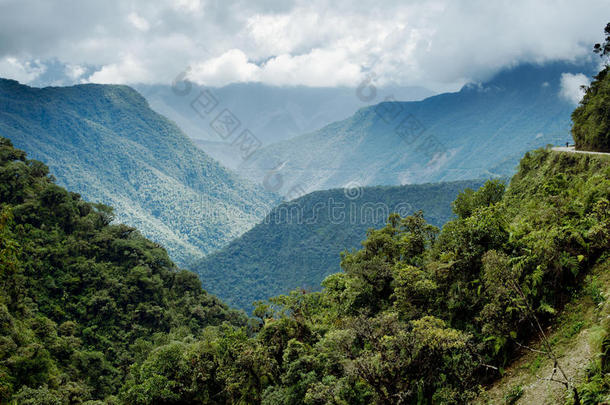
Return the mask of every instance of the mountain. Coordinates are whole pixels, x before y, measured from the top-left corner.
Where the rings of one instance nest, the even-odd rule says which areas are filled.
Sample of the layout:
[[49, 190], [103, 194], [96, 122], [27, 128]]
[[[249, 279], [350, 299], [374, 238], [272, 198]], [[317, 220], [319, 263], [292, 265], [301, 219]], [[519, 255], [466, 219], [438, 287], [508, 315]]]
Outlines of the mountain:
[[[295, 86], [271, 86], [259, 83], [236, 83], [221, 87], [205, 87], [190, 83], [177, 83], [174, 87], [167, 85], [137, 85], [136, 89], [147, 99], [153, 109], [176, 122], [193, 141], [212, 157], [230, 168], [236, 168], [242, 162], [232, 143], [233, 139], [222, 139], [210, 126], [212, 120], [226, 108], [241, 124], [238, 131], [248, 128], [264, 146], [316, 130], [332, 122], [347, 118], [358, 109], [372, 103], [373, 99], [378, 101], [385, 95], [391, 94], [398, 100], [420, 100], [435, 94], [423, 87], [392, 87], [378, 88], [374, 94], [367, 88], [358, 96], [357, 88], [334, 88]], [[213, 103], [217, 106], [210, 115], [197, 113], [190, 104], [200, 97], [202, 90], [206, 92], [203, 98], [206, 103]]]
[[[439, 230], [419, 216], [390, 216], [385, 226], [369, 232], [360, 250], [344, 254], [341, 272], [325, 278], [322, 292], [293, 291], [256, 307], [257, 322], [249, 321], [205, 292], [195, 274], [178, 270], [160, 246], [144, 238], [132, 227], [111, 224], [111, 207], [83, 202], [78, 195], [54, 184], [44, 164], [26, 159], [25, 153], [12, 147], [9, 141], [0, 137], [0, 402], [26, 404], [100, 403], [121, 404], [272, 404], [317, 403], [388, 404], [397, 398], [406, 403], [470, 403], [480, 394], [482, 404], [494, 399], [515, 404], [522, 396], [524, 403], [601, 403], [609, 396], [604, 378], [610, 363], [610, 327], [608, 320], [610, 220], [610, 157], [542, 150], [526, 153], [507, 190], [501, 182], [488, 182], [478, 190], [460, 192], [453, 205], [456, 216]], [[547, 373], [566, 384], [543, 386]], [[528, 342], [528, 349], [523, 357], [522, 342]], [[481, 391], [497, 382], [487, 393]]]
[[30, 88], [11, 80], [0, 80], [0, 134], [11, 139], [16, 147], [22, 148], [33, 158], [46, 162], [60, 185], [79, 193], [88, 200], [115, 206], [117, 221], [139, 228], [145, 236], [164, 245], [173, 259], [182, 264], [222, 246], [248, 229], [262, 218], [278, 199], [261, 188], [239, 178], [194, 146], [175, 124], [150, 109], [145, 99], [134, 90], [126, 86], [88, 84], [69, 87]]
[[277, 191], [284, 194], [296, 186], [309, 191], [345, 186], [350, 184], [369, 185], [393, 185], [493, 177], [513, 174], [519, 159], [525, 151], [550, 144], [562, 144], [570, 140], [570, 115], [574, 106], [560, 96], [562, 75], [566, 73], [593, 72], [590, 65], [575, 65], [557, 62], [543, 65], [521, 65], [501, 72], [486, 83], [465, 85], [459, 92], [436, 95], [421, 101], [407, 102], [385, 102], [359, 110], [350, 118], [330, 124], [319, 130], [261, 148], [239, 167], [239, 173], [260, 182], [271, 172], [282, 176], [285, 185]]
[[[610, 366], [609, 278], [610, 214], [610, 157], [540, 149], [526, 154], [507, 189], [500, 182], [488, 182], [477, 191], [460, 193], [453, 205], [458, 216], [445, 224], [440, 232], [418, 215], [404, 217], [392, 216], [382, 228], [369, 232], [360, 250], [343, 255], [340, 272], [325, 278], [322, 292], [295, 291], [272, 299], [256, 307], [261, 327], [251, 338], [237, 331], [212, 329], [201, 338], [166, 339], [133, 365], [121, 391], [123, 404], [187, 403], [266, 404], [472, 404], [480, 394], [480, 403], [547, 403], [586, 404], [604, 403], [610, 395], [606, 375]], [[498, 393], [481, 391], [509, 374], [518, 375]], [[576, 340], [586, 344], [573, 346], [564, 342]]]
[[388, 187], [369, 187], [358, 189], [336, 189], [311, 193], [276, 207], [263, 221], [221, 250], [211, 254], [189, 267], [200, 276], [208, 291], [218, 296], [226, 302], [250, 312], [255, 301], [286, 293], [296, 288], [319, 291], [322, 280], [327, 276], [340, 270], [340, 252], [359, 248], [369, 228], [378, 228], [384, 225], [390, 213], [397, 212], [404, 216], [423, 209], [425, 218], [432, 224], [440, 227], [452, 217], [451, 203], [460, 192], [467, 188], [477, 188], [483, 183], [479, 181], [460, 181], [458, 182]]
[[115, 403], [121, 386], [130, 373], [130, 365], [147, 354], [158, 341], [185, 334], [199, 335], [206, 326], [223, 325], [242, 327], [248, 323], [244, 314], [231, 309], [203, 290], [195, 274], [176, 268], [162, 247], [141, 236], [137, 230], [122, 224], [110, 225], [111, 208], [83, 201], [78, 195], [54, 184], [47, 167], [39, 161], [28, 160], [24, 152], [13, 147], [8, 139], [0, 137], [0, 403], [41, 404], [92, 403], [86, 401], [106, 399], [103, 403]]

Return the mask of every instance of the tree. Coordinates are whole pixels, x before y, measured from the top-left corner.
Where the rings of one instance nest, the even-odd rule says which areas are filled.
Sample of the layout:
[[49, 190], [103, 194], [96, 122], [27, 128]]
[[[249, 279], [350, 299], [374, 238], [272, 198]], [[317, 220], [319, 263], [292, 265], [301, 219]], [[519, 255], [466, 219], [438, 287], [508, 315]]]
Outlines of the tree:
[[602, 58], [610, 55], [610, 21], [606, 26], [604, 31], [605, 33], [605, 42], [603, 43], [598, 43], [594, 45], [594, 51], [595, 53], [600, 55]]
[[[606, 59], [606, 64], [603, 70], [598, 73], [589, 87], [586, 88], [585, 94], [580, 104], [572, 114], [572, 119], [573, 123], [572, 132], [576, 149], [593, 151], [610, 152], [610, 77], [608, 74], [610, 67]], [[610, 22], [605, 28], [605, 43], [594, 45], [594, 52], [598, 54], [603, 58], [607, 58], [610, 54]]]
[[[567, 391], [572, 392], [575, 405], [580, 404], [578, 391], [564, 370], [543, 327], [529, 298], [519, 283], [520, 273], [519, 269], [511, 265], [508, 255], [491, 250], [483, 256], [484, 270], [483, 276], [485, 285], [492, 298], [483, 311], [483, 318], [494, 313], [501, 313], [503, 308], [506, 308], [505, 316], [510, 317], [514, 311], [518, 312], [522, 321], [527, 318], [532, 328], [538, 335], [541, 342], [542, 350], [534, 349], [516, 342], [518, 346], [542, 354], [553, 362], [553, 371], [551, 376], [547, 378], [538, 377], [543, 380], [554, 382], [564, 385]], [[517, 332], [511, 332], [511, 337], [517, 338]], [[510, 322], [500, 321], [504, 326], [508, 326]], [[496, 318], [491, 323], [498, 323]]]
[[478, 365], [473, 354], [474, 346], [470, 335], [447, 326], [444, 321], [433, 316], [428, 316], [406, 323], [401, 322], [396, 313], [381, 313], [373, 318], [356, 317], [350, 326], [348, 335], [353, 339], [351, 347], [343, 353], [347, 373], [365, 381], [372, 389], [375, 394], [372, 403], [382, 404], [433, 403], [467, 403], [473, 393], [467, 389], [473, 386], [473, 373]]
[[498, 179], [487, 181], [479, 190], [475, 191], [469, 188], [458, 194], [457, 198], [452, 204], [453, 211], [460, 218], [466, 218], [471, 216], [476, 209], [486, 207], [495, 204], [501, 200], [505, 190], [505, 186], [503, 182]]

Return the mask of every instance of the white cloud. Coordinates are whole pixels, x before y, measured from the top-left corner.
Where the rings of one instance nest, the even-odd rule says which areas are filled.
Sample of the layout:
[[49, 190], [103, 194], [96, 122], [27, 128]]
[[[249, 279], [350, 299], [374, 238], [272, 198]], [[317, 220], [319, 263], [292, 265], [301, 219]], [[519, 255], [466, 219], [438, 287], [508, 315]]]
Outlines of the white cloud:
[[284, 54], [274, 57], [259, 65], [249, 61], [245, 53], [238, 49], [233, 49], [218, 57], [193, 65], [188, 74], [189, 79], [200, 84], [215, 86], [222, 86], [232, 82], [262, 82], [279, 86], [287, 85], [291, 86], [300, 85], [315, 87], [352, 86], [361, 80], [362, 72], [359, 65], [351, 62], [344, 52], [331, 52], [327, 50], [315, 49], [306, 54], [293, 56], [289, 54]]
[[72, 65], [68, 64], [65, 68], [66, 74], [69, 78], [76, 81], [76, 80], [80, 79], [83, 74], [85, 74], [86, 70], [85, 68], [79, 65]]
[[588, 77], [583, 74], [579, 73], [580, 74], [562, 73], [560, 81], [560, 96], [566, 100], [574, 104], [578, 104], [582, 98], [584, 94], [582, 87], [589, 85], [590, 81]]
[[46, 69], [44, 65], [40, 64], [40, 62], [34, 63], [28, 61], [22, 62], [16, 58], [8, 56], [0, 59], [0, 77], [13, 79], [23, 83], [27, 83], [37, 79], [40, 75], [44, 73]]
[[198, 83], [212, 85], [224, 85], [233, 82], [245, 82], [258, 80], [260, 69], [257, 65], [249, 62], [245, 53], [238, 49], [232, 49], [217, 57], [194, 65], [189, 73], [188, 78]]
[[[259, 14], [249, 17], [241, 34], [252, 47], [253, 57], [266, 57], [270, 55], [278, 55], [290, 53], [299, 53], [320, 45], [325, 40], [329, 41], [330, 37], [336, 37], [335, 33], [339, 27], [325, 24], [322, 17], [315, 10], [299, 9], [293, 11], [289, 14]], [[311, 32], [314, 27], [318, 28], [315, 34]]]
[[150, 73], [140, 62], [131, 55], [126, 55], [119, 63], [115, 63], [103, 66], [101, 69], [95, 72], [84, 81], [93, 83], [110, 84], [144, 83], [150, 81]]
[[0, 59], [3, 63], [4, 75], [31, 81], [35, 74], [24, 74], [22, 69], [6, 68], [6, 57], [12, 57], [18, 65], [24, 66], [35, 61], [57, 60], [68, 65], [100, 67], [87, 80], [113, 80], [166, 83], [191, 64], [196, 80], [209, 83], [256, 80], [271, 84], [299, 84], [319, 86], [357, 85], [366, 71], [376, 72], [377, 84], [422, 85], [438, 91], [454, 89], [466, 81], [483, 81], [502, 68], [522, 62], [538, 62], [563, 59], [577, 60], [589, 56], [592, 43], [599, 41], [607, 18], [608, 0], [589, 0], [586, 6], [569, 0], [521, 0], [493, 2], [486, 0], [417, 0], [407, 1], [391, 0], [380, 3], [376, 0], [268, 0], [257, 2], [242, 0], [209, 1], [195, 0], [165, 0], [153, 2], [143, 0], [91, 2], [18, 0], [0, 0]]
[[285, 54], [271, 59], [264, 64], [260, 77], [263, 82], [275, 85], [286, 85], [327, 86], [353, 86], [358, 84], [362, 77], [360, 66], [352, 61], [345, 52], [334, 52], [322, 49], [315, 49], [307, 54], [294, 56]]
[[201, 6], [201, 1], [199, 0], [174, 0], [173, 4], [176, 9], [185, 11], [190, 12], [196, 12], [200, 10]]
[[149, 30], [150, 26], [150, 25], [146, 19], [140, 16], [137, 13], [133, 12], [127, 16], [129, 22], [136, 28], [141, 31], [145, 32]]

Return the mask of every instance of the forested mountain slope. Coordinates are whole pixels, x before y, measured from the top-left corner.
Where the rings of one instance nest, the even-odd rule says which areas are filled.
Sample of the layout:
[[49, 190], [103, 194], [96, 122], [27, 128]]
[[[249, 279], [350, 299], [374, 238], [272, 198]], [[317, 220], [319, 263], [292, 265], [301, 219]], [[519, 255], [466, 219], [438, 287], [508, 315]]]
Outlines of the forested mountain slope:
[[320, 284], [325, 277], [340, 270], [340, 252], [359, 248], [369, 228], [378, 228], [384, 225], [390, 213], [397, 212], [404, 216], [422, 210], [427, 221], [439, 227], [452, 218], [451, 202], [466, 188], [478, 189], [483, 181], [461, 181], [448, 183], [384, 187], [368, 187], [353, 189], [337, 189], [314, 192], [276, 207], [263, 221], [221, 250], [190, 266], [192, 270], [198, 274], [208, 290], [228, 303], [250, 312], [255, 301], [286, 293], [298, 287], [308, 290], [320, 290]]
[[[314, 404], [335, 403], [363, 404], [428, 403], [470, 403], [479, 393], [480, 385], [493, 382], [520, 355], [520, 345], [538, 338], [535, 319], [545, 328], [570, 301], [582, 299], [583, 280], [591, 273], [591, 268], [607, 268], [610, 242], [610, 157], [539, 150], [525, 154], [506, 192], [500, 182], [490, 182], [475, 192], [461, 193], [453, 204], [457, 218], [446, 223], [440, 231], [418, 215], [403, 218], [391, 215], [385, 227], [369, 233], [361, 250], [344, 255], [341, 265], [344, 271], [325, 278], [322, 292], [295, 291], [259, 306], [255, 312], [263, 321], [262, 328], [253, 339], [234, 333], [213, 335], [201, 342], [182, 341], [161, 346], [134, 367], [134, 379], [127, 382], [125, 397], [128, 403], [151, 404], [178, 399], [187, 404], [212, 403]], [[568, 401], [575, 389], [582, 397], [589, 396], [592, 384], [576, 385], [576, 380], [565, 394]], [[610, 343], [604, 343], [597, 364], [607, 368]], [[601, 328], [597, 342], [610, 342], [607, 328]], [[596, 386], [603, 391], [603, 373], [592, 370], [590, 375], [602, 381]], [[156, 381], [179, 392], [153, 388]], [[503, 399], [511, 400], [513, 393], [507, 390]], [[195, 376], [208, 375], [215, 377], [203, 380]]]
[[353, 182], [362, 185], [393, 185], [457, 180], [512, 175], [520, 158], [526, 151], [552, 144], [563, 144], [570, 140], [570, 114], [575, 106], [561, 96], [561, 82], [563, 73], [585, 73], [588, 77], [592, 72], [591, 65], [574, 65], [563, 63], [552, 63], [544, 65], [522, 65], [501, 72], [486, 83], [465, 85], [459, 92], [440, 94], [421, 101], [410, 102], [392, 101], [361, 109], [348, 119], [330, 124], [320, 130], [262, 148], [240, 167], [240, 173], [253, 179], [263, 179], [270, 169], [276, 169], [286, 181], [285, 191], [293, 185], [298, 185], [310, 191], [345, 186]]
[[199, 335], [206, 325], [246, 325], [246, 318], [203, 291], [196, 276], [175, 266], [161, 246], [142, 237], [136, 229], [123, 225], [111, 225], [112, 211], [110, 207], [85, 202], [76, 194], [68, 191], [51, 181], [45, 164], [25, 158], [25, 153], [13, 147], [8, 139], [0, 137], [0, 403], [31, 404], [56, 404], [81, 403], [93, 399], [106, 399], [108, 403], [116, 403], [116, 396], [130, 371], [130, 365], [145, 356], [152, 347], [175, 336]]
[[[420, 212], [404, 217], [392, 213], [382, 228], [369, 231], [360, 249], [342, 255], [342, 271], [324, 278], [322, 292], [294, 291], [259, 304], [253, 313], [258, 319], [248, 321], [203, 291], [195, 275], [177, 270], [160, 246], [141, 237], [132, 227], [113, 225], [109, 208], [80, 201], [80, 197], [56, 185], [48, 177], [43, 163], [26, 160], [6, 139], [0, 140], [0, 402], [37, 405], [67, 403], [133, 404], [469, 404], [482, 393], [482, 386], [501, 379], [504, 370], [520, 357], [525, 343], [544, 341], [541, 353], [552, 363], [549, 376], [564, 387], [561, 400], [569, 404], [607, 402], [610, 394], [610, 324], [607, 322], [607, 297], [602, 288], [610, 264], [610, 156], [599, 154], [567, 153], [548, 148], [526, 152], [507, 188], [500, 180], [488, 181], [476, 191], [460, 192], [452, 205], [455, 216], [440, 229], [428, 223]], [[595, 354], [584, 372], [555, 351], [560, 334], [549, 334], [549, 325], [571, 315], [582, 313], [581, 323], [568, 325], [567, 337], [586, 327], [591, 318], [574, 308], [580, 304], [601, 309], [591, 353]], [[591, 85], [582, 106], [595, 106], [605, 94]], [[511, 403], [519, 398], [518, 386], [504, 392], [502, 400]]]
[[[262, 403], [266, 404], [331, 403], [367, 404], [412, 403], [465, 403], [477, 396], [480, 384], [494, 381], [518, 353], [519, 344], [536, 337], [532, 315], [545, 325], [571, 300], [579, 299], [583, 280], [595, 266], [607, 266], [610, 241], [610, 159], [605, 156], [565, 153], [540, 150], [526, 154], [506, 191], [500, 182], [489, 182], [477, 191], [460, 193], [452, 206], [457, 216], [439, 230], [417, 215], [402, 218], [393, 214], [383, 228], [370, 232], [361, 249], [342, 257], [343, 272], [326, 277], [321, 292], [306, 293], [299, 291], [273, 299], [255, 311], [261, 322], [251, 336], [244, 320], [203, 292], [197, 279], [191, 273], [177, 272], [161, 248], [122, 225], [109, 225], [108, 208], [91, 205], [48, 181], [44, 165], [26, 160], [3, 139], [1, 148], [0, 311], [0, 393], [3, 401], [30, 404], [80, 402], [95, 399], [109, 403], [144, 404]], [[593, 382], [574, 387], [583, 396], [598, 395], [604, 386]], [[610, 361], [602, 346], [598, 357], [601, 371]], [[607, 329], [600, 329], [599, 343], [609, 341]], [[589, 378], [602, 378], [593, 367]], [[606, 301], [605, 295], [594, 294], [595, 299]]]
[[101, 85], [82, 85], [66, 87], [33, 88], [21, 85], [14, 81], [0, 79], [0, 134], [11, 139], [16, 147], [23, 148], [31, 157], [47, 163], [59, 184], [79, 193], [88, 200], [112, 205], [115, 209], [117, 220], [138, 228], [148, 237], [164, 245], [172, 257], [180, 264], [222, 246], [258, 222], [277, 201], [274, 197], [260, 188], [242, 180], [230, 172], [193, 145], [175, 124], [151, 110], [143, 97], [127, 86]]

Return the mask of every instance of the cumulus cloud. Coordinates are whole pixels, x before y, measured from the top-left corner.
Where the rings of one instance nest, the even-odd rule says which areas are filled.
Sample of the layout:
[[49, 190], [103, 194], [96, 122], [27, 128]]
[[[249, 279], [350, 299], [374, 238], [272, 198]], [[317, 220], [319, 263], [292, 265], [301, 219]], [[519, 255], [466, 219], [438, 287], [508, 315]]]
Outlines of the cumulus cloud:
[[[32, 81], [37, 71], [28, 66], [42, 66], [46, 60], [57, 60], [70, 66], [91, 66], [84, 79], [90, 81], [105, 81], [167, 83], [188, 66], [192, 66], [193, 79], [206, 84], [219, 85], [237, 81], [259, 81], [275, 85], [294, 84], [320, 86], [357, 85], [364, 75], [374, 71], [379, 84], [422, 85], [439, 91], [456, 88], [465, 82], [484, 80], [502, 68], [522, 62], [581, 59], [590, 54], [591, 44], [600, 40], [602, 28], [607, 21], [608, 0], [589, 0], [586, 6], [569, 0], [521, 0], [507, 1], [467, 0], [458, 2], [450, 0], [390, 1], [363, 0], [356, 2], [345, 0], [270, 0], [255, 2], [244, 0], [209, 1], [186, 0], [77, 2], [69, 0], [0, 0], [0, 75]], [[83, 80], [82, 76], [74, 75], [74, 81]]]
[[560, 80], [560, 96], [569, 102], [575, 105], [579, 103], [582, 98], [584, 94], [584, 89], [583, 91], [582, 86], [588, 86], [590, 82], [589, 78], [583, 74], [579, 74], [563, 73]]
[[95, 72], [85, 80], [86, 82], [106, 84], [122, 84], [147, 82], [151, 80], [149, 71], [135, 58], [131, 55], [127, 55], [118, 63], [106, 65], [99, 70]]
[[238, 49], [232, 49], [219, 56], [194, 65], [191, 69], [188, 75], [189, 79], [202, 84], [208, 84], [213, 83], [217, 85], [224, 85], [233, 82], [241, 82], [256, 81], [260, 75], [260, 68], [255, 64], [249, 62], [245, 53]]
[[295, 85], [300, 84], [308, 86], [352, 86], [361, 80], [361, 68], [357, 63], [353, 62], [345, 52], [333, 52], [326, 49], [314, 49], [307, 54], [294, 56], [286, 54], [270, 59], [263, 66], [261, 74], [261, 81], [276, 85]]
[[305, 85], [313, 87], [352, 86], [361, 79], [361, 66], [351, 63], [343, 52], [331, 52], [327, 50], [314, 49], [307, 54], [293, 56], [289, 54], [284, 54], [274, 57], [259, 65], [249, 61], [245, 53], [238, 49], [232, 49], [217, 57], [195, 65], [190, 68], [186, 78], [199, 84], [221, 86], [234, 82], [264, 82], [272, 85], [283, 86]]
[[182, 10], [188, 12], [196, 12], [200, 10], [201, 6], [201, 1], [199, 0], [175, 0], [174, 3], [174, 7], [179, 10]]

